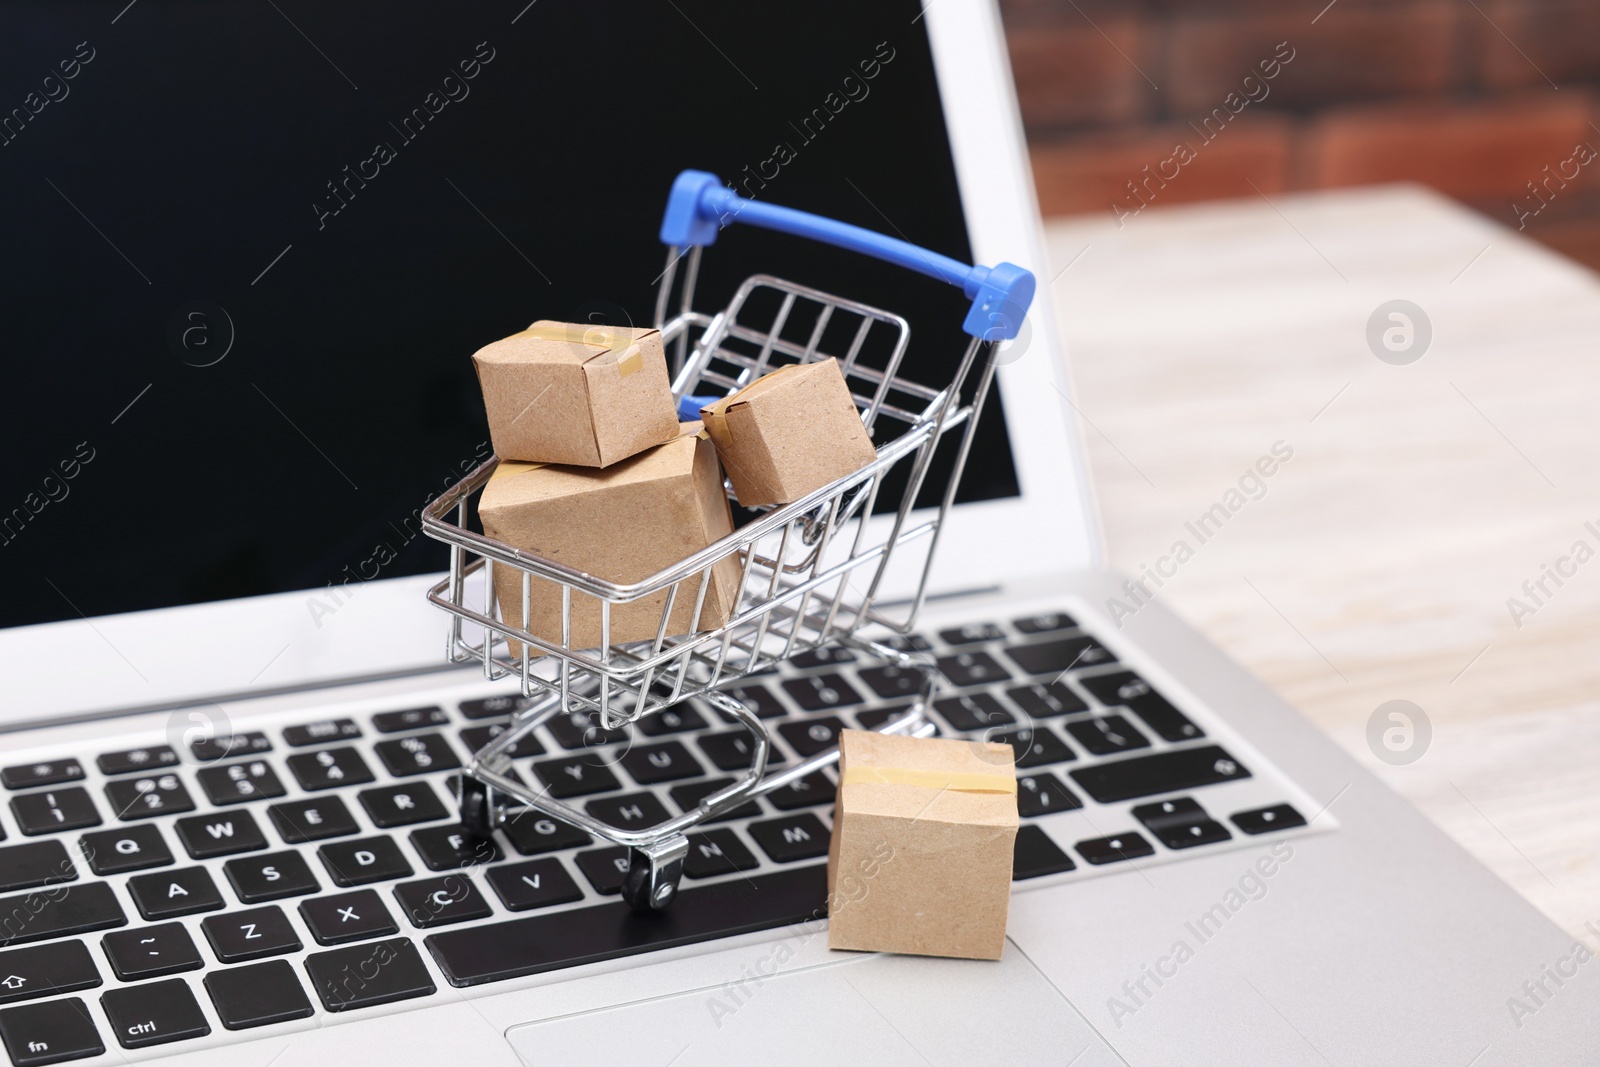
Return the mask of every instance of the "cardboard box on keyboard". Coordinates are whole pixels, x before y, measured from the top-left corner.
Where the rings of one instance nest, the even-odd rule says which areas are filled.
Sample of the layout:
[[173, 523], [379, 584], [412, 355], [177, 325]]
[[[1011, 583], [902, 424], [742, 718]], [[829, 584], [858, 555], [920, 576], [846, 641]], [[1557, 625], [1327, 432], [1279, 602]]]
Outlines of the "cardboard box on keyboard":
[[[699, 423], [685, 423], [675, 439], [603, 469], [501, 461], [482, 492], [478, 510], [485, 533], [493, 539], [617, 584], [640, 581], [690, 556], [733, 532], [732, 518], [715, 452]], [[698, 574], [679, 583], [666, 635], [675, 636], [724, 624], [732, 611], [741, 574], [739, 561], [730, 557], [713, 566], [696, 627], [694, 614], [702, 583]], [[610, 609], [610, 644], [655, 639], [669, 592], [665, 590]], [[562, 642], [562, 590], [558, 583], [536, 577], [531, 580], [528, 632], [558, 645]], [[601, 643], [601, 601], [575, 590], [571, 599], [571, 648], [597, 648]], [[522, 621], [522, 572], [503, 566], [495, 570], [496, 595], [503, 619], [515, 625]], [[521, 643], [512, 644], [512, 656], [521, 656]]]
[[840, 734], [839, 782], [829, 860], [829, 948], [999, 960], [1003, 949], [1011, 888], [1014, 843], [1019, 825], [1013, 748], [1007, 744], [947, 739], [921, 739], [845, 729]]
[[670, 386], [662, 338], [657, 330], [571, 324], [540, 320], [523, 331], [481, 348], [473, 358], [484, 400], [494, 452], [503, 460], [605, 467], [676, 437], [678, 420]]

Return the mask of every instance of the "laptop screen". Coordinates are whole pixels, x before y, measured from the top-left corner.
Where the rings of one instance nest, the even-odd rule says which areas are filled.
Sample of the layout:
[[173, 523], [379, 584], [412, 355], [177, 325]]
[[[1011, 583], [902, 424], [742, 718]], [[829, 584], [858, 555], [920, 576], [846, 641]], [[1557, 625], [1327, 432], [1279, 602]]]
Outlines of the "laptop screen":
[[[40, 1], [0, 6], [0, 278], [0, 383], [6, 443], [0, 481], [0, 627], [441, 571], [445, 550], [416, 531], [422, 503], [490, 454], [470, 353], [539, 319], [648, 324], [665, 255], [655, 236], [671, 179], [686, 166], [715, 172], [744, 194], [864, 225], [971, 262], [928, 42], [915, 0], [822, 0], [766, 6], [687, 0], [645, 5], [567, 0], [450, 5], [344, 0], [338, 4]], [[906, 374], [942, 386], [963, 350], [961, 294], [920, 276], [785, 236], [734, 228], [706, 252], [697, 306], [715, 311], [747, 274], [769, 273], [901, 313], [914, 327]], [[987, 410], [958, 500], [996, 499], [1019, 491], [998, 402]]]

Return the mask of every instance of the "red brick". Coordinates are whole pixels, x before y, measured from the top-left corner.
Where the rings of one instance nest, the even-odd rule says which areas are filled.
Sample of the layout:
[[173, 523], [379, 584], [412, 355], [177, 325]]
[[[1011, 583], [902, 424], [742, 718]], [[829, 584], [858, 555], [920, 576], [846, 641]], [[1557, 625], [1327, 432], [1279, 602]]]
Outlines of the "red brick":
[[1477, 36], [1483, 84], [1493, 88], [1548, 87], [1552, 81], [1563, 88], [1574, 82], [1600, 82], [1600, 8], [1590, 0], [1560, 0], [1537, 2], [1526, 0], [1479, 0], [1480, 12], [1468, 10], [1471, 28]]
[[1128, 188], [1127, 182], [1143, 183], [1148, 165], [1151, 174], [1171, 173], [1172, 166], [1161, 167], [1180, 142], [1189, 145], [1196, 155], [1162, 186], [1152, 179], [1142, 196], [1155, 206], [1225, 197], [1255, 196], [1251, 181], [1268, 195], [1287, 188], [1292, 126], [1283, 118], [1262, 113], [1228, 127], [1209, 142], [1188, 126], [1172, 126], [1123, 134], [1081, 136], [1034, 143], [1032, 155], [1034, 177], [1042, 212], [1048, 215], [1112, 210], [1113, 203], [1125, 210], [1136, 210], [1141, 201]]
[[1307, 13], [1255, 12], [1225, 17], [1179, 16], [1166, 28], [1167, 82], [1162, 88], [1174, 115], [1187, 118], [1190, 111], [1209, 112], [1230, 92], [1239, 92], [1245, 76], [1261, 74], [1259, 64], [1272, 59], [1280, 43], [1287, 42], [1293, 57], [1266, 86], [1269, 94], [1260, 101], [1265, 107], [1302, 109], [1375, 98], [1437, 94], [1457, 83], [1458, 8], [1447, 0], [1422, 0], [1372, 9], [1341, 3], [1325, 12], [1313, 26]]
[[1133, 18], [1112, 15], [1095, 20], [1099, 31], [1080, 15], [1075, 22], [1057, 26], [1030, 26], [1009, 32], [1007, 38], [1024, 124], [1032, 131], [1077, 124], [1109, 124], [1129, 121], [1144, 116], [1152, 86], [1134, 65], [1142, 67], [1139, 26]]
[[[1588, 124], [1591, 108], [1587, 95], [1570, 91], [1475, 105], [1381, 105], [1346, 108], [1328, 112], [1316, 121], [1309, 140], [1307, 183], [1315, 188], [1410, 180], [1425, 183], [1444, 193], [1466, 200], [1514, 199], [1527, 195], [1526, 183], [1542, 177], [1542, 168], [1569, 158], [1578, 142], [1600, 143], [1600, 137]], [[1586, 170], [1600, 170], [1592, 163]]]

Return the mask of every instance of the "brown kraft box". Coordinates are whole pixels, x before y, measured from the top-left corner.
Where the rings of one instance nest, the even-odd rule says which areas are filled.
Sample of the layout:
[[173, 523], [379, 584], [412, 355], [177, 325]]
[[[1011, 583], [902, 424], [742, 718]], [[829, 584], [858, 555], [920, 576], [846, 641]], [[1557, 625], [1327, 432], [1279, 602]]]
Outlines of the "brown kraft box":
[[787, 504], [876, 460], [876, 453], [837, 361], [831, 358], [813, 363], [789, 365], [770, 372], [742, 390], [701, 409], [702, 417], [730, 478], [739, 503], [747, 507]]
[[[699, 423], [686, 423], [679, 437], [605, 469], [501, 461], [483, 490], [478, 507], [485, 534], [491, 538], [609, 581], [625, 583], [641, 581], [729, 535], [734, 528], [717, 458]], [[668, 594], [667, 589], [611, 608], [609, 641], [613, 644], [655, 639]], [[724, 624], [734, 605], [741, 572], [737, 558], [726, 559], [714, 566], [700, 614], [699, 631]], [[557, 645], [561, 643], [562, 588], [554, 581], [534, 576], [530, 590], [530, 632]], [[571, 648], [595, 648], [601, 644], [601, 602], [590, 594], [573, 591]], [[503, 565], [495, 569], [496, 596], [504, 621], [519, 627], [522, 616], [522, 572]], [[699, 573], [679, 583], [666, 637], [690, 633], [700, 584]], [[511, 655], [520, 657], [522, 644], [513, 641]]]
[[829, 859], [829, 948], [999, 960], [1003, 949], [1011, 888], [1014, 841], [1019, 825], [1013, 748], [1006, 744], [944, 739], [921, 739], [844, 729], [840, 734], [839, 784]]
[[484, 398], [493, 450], [503, 460], [605, 467], [676, 437], [678, 424], [661, 336], [657, 330], [588, 326], [540, 320], [519, 333], [487, 345], [472, 356]]

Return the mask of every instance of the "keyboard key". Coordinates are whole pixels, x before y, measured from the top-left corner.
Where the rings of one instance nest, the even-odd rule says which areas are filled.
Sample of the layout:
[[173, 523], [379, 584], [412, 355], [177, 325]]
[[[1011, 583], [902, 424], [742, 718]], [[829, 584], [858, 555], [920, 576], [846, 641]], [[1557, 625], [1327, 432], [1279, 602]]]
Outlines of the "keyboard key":
[[1147, 857], [1154, 854], [1154, 847], [1134, 830], [1117, 835], [1080, 841], [1074, 847], [1089, 864], [1100, 865]]
[[269, 807], [268, 814], [281, 838], [288, 844], [304, 843], [356, 833], [359, 828], [340, 797], [330, 797], [276, 804]]
[[1169, 741], [1180, 741], [1203, 737], [1203, 731], [1136, 674], [1126, 671], [1081, 679], [1082, 683], [1095, 697], [1108, 706], [1122, 705], [1127, 707], [1162, 738]]
[[73, 939], [26, 947], [0, 953], [0, 974], [7, 977], [0, 981], [0, 1004], [30, 999], [99, 986], [102, 980], [87, 947], [82, 941]]
[[285, 795], [285, 787], [269, 763], [265, 759], [201, 768], [195, 776], [212, 805], [224, 806], [266, 798], [275, 798]]
[[858, 677], [869, 686], [877, 696], [888, 699], [917, 696], [925, 680], [925, 674], [917, 669], [894, 666], [881, 666], [861, 669], [857, 673]]
[[620, 783], [610, 769], [596, 762], [595, 756], [579, 756], [537, 761], [531, 766], [552, 797], [564, 799], [620, 789]]
[[169, 979], [165, 981], [108, 990], [100, 998], [111, 1029], [123, 1047], [133, 1049], [200, 1037], [210, 1033], [210, 1028], [188, 984], [183, 979]]
[[620, 761], [633, 779], [641, 785], [647, 785], [701, 776], [705, 770], [679, 741], [666, 741], [657, 743], [635, 746], [623, 755]]
[[282, 732], [285, 743], [292, 747], [305, 747], [317, 744], [354, 739], [361, 737], [361, 729], [353, 720], [346, 718], [314, 721], [285, 727]]
[[[909, 704], [903, 703], [896, 705], [862, 710], [855, 713], [855, 718], [859, 727], [864, 730], [876, 731], [892, 720], [902, 717], [910, 708]], [[935, 737], [939, 733], [935, 723]], [[928, 723], [933, 723], [933, 719], [928, 719]]]
[[1212, 819], [1198, 803], [1191, 798], [1181, 797], [1133, 807], [1132, 814], [1160, 841], [1169, 848], [1177, 850], [1230, 839], [1232, 835], [1223, 825]]
[[320, 945], [333, 945], [398, 933], [398, 928], [376, 891], [368, 889], [348, 893], [307, 899], [300, 903], [299, 910], [314, 938]]
[[831, 833], [814, 814], [806, 812], [776, 819], [748, 824], [747, 830], [760, 846], [775, 862], [785, 863], [827, 855]]
[[199, 968], [204, 962], [183, 924], [172, 922], [159, 925], [120, 931], [105, 935], [101, 943], [117, 977], [124, 981], [155, 977]]
[[559, 744], [566, 750], [583, 750], [622, 742], [628, 739], [628, 732], [625, 728], [605, 729], [599, 725], [597, 713], [578, 711], [565, 715], [558, 713], [546, 721], [544, 725]]
[[55, 887], [44, 893], [33, 891], [20, 895], [0, 898], [0, 947], [125, 925], [127, 920], [109, 885], [103, 882], [87, 882]]
[[228, 813], [214, 813], [177, 820], [174, 827], [180, 840], [192, 858], [201, 859], [259, 850], [267, 847], [267, 840], [248, 810]]
[[598, 893], [606, 895], [619, 894], [630, 865], [629, 849], [621, 846], [610, 846], [576, 854], [575, 859], [576, 864]]
[[103, 754], [96, 759], [97, 765], [102, 774], [110, 776], [142, 772], [175, 766], [180, 762], [177, 753], [169, 745], [160, 745]]
[[707, 878], [751, 869], [758, 866], [758, 860], [730, 828], [721, 828], [687, 835], [690, 849], [685, 860], [684, 873], [691, 878]]
[[413, 870], [396, 843], [386, 835], [327, 844], [320, 847], [317, 854], [336, 886], [347, 887], [411, 876]]
[[1005, 654], [1027, 674], [1058, 676], [1067, 671], [1116, 663], [1113, 656], [1092, 637], [1078, 636], [1035, 643], [1009, 646], [1004, 649]]
[[6, 788], [14, 790], [63, 784], [82, 780], [86, 774], [78, 760], [69, 758], [8, 767], [0, 771], [0, 781]]
[[993, 732], [986, 740], [1007, 743], [1013, 746], [1017, 767], [1032, 767], [1076, 760], [1076, 754], [1045, 725], [1031, 728], [1020, 728]]
[[[376, 713], [372, 718], [373, 727], [381, 733], [391, 733], [444, 725], [450, 721], [441, 707], [422, 707], [409, 709]], [[482, 700], [463, 703], [463, 712], [469, 718], [487, 717], [468, 713], [466, 709], [470, 705], [483, 704]], [[511, 713], [491, 712], [488, 716]]]
[[[752, 739], [748, 731], [742, 729], [714, 734], [704, 735], [696, 740], [701, 750], [721, 771], [744, 771], [749, 768], [753, 754]], [[781, 765], [786, 760], [769, 744], [767, 768]]]
[[1065, 681], [1058, 680], [1047, 683], [1036, 683], [1007, 689], [1007, 696], [1027, 715], [1033, 718], [1045, 718], [1086, 711], [1088, 707], [1087, 703], [1067, 686]]
[[438, 771], [457, 769], [461, 766], [459, 759], [441, 734], [431, 733], [378, 742], [374, 747], [377, 754], [390, 774], [396, 777], [406, 777]]
[[955, 646], [998, 640], [1004, 637], [1003, 631], [993, 623], [984, 622], [967, 624], [957, 628], [941, 630], [938, 635], [945, 644]]
[[535, 698], [525, 697], [519, 694], [505, 694], [486, 698], [463, 701], [459, 705], [462, 715], [470, 720], [511, 716], [535, 703]]
[[508, 818], [501, 828], [516, 850], [523, 856], [541, 855], [549, 852], [588, 845], [592, 840], [587, 833], [565, 822], [548, 817], [529, 809], [523, 809]]
[[557, 859], [549, 857], [489, 869], [488, 881], [508, 910], [520, 911], [572, 902], [582, 898], [582, 891]]
[[465, 874], [453, 874], [449, 876], [399, 884], [393, 889], [404, 914], [417, 928], [427, 928], [482, 918], [492, 914], [492, 909]]
[[457, 824], [414, 830], [410, 836], [411, 843], [429, 869], [437, 871], [459, 869], [496, 861], [502, 858], [499, 848], [492, 839], [478, 836]]
[[77, 880], [77, 872], [63, 844], [58, 840], [44, 840], [0, 848], [0, 892]]
[[1012, 623], [1013, 627], [1023, 634], [1031, 635], [1076, 627], [1077, 623], [1071, 616], [1060, 612], [1056, 612], [1015, 619]]
[[767, 800], [780, 810], [787, 811], [834, 802], [837, 792], [836, 786], [819, 770], [765, 794]]
[[952, 728], [961, 732], [983, 730], [994, 726], [1007, 725], [1015, 722], [1014, 716], [1004, 709], [996, 698], [986, 692], [937, 699], [933, 706]]
[[385, 829], [448, 818], [450, 813], [425, 781], [367, 790], [357, 794], [360, 802], [375, 826]]
[[431, 935], [425, 941], [448, 981], [456, 987], [472, 986], [788, 925], [825, 915], [826, 866], [816, 864], [682, 889], [670, 908], [648, 917], [637, 916], [621, 901], [554, 913], [532, 915]]
[[148, 920], [159, 920], [224, 908], [224, 901], [206, 868], [192, 867], [172, 871], [136, 876], [128, 881], [127, 888], [141, 915]]
[[635, 830], [647, 828], [665, 821], [671, 817], [663, 804], [654, 794], [639, 792], [590, 801], [586, 806], [587, 814], [622, 829]]
[[246, 904], [251, 904], [317, 892], [321, 886], [304, 859], [298, 852], [285, 851], [264, 855], [230, 860], [224, 866], [224, 870], [240, 901]]
[[925, 636], [915, 633], [907, 635], [901, 635], [897, 634], [873, 639], [899, 651], [906, 652], [915, 652], [928, 651], [932, 649], [932, 644]]
[[830, 673], [783, 681], [782, 687], [801, 708], [807, 711], [818, 711], [863, 703], [865, 698], [839, 674]]
[[1073, 870], [1076, 864], [1038, 825], [1029, 823], [1020, 827], [1014, 844], [1013, 881], [1019, 881]]
[[938, 668], [945, 679], [953, 686], [964, 687], [988, 684], [1012, 679], [1009, 672], [988, 654], [981, 652], [967, 652], [939, 657], [937, 661]]
[[390, 940], [315, 953], [306, 958], [305, 965], [313, 987], [327, 1010], [336, 1012], [372, 1006], [432, 994], [436, 989], [414, 945], [404, 937]]
[[273, 905], [258, 908], [210, 916], [201, 921], [201, 926], [218, 960], [224, 963], [233, 963], [299, 951], [303, 944], [280, 907]]
[[1018, 780], [1018, 810], [1021, 817], [1035, 817], [1062, 811], [1076, 810], [1082, 808], [1082, 801], [1065, 786], [1053, 774], [1044, 772], [1036, 774], [1021, 776]]
[[[735, 686], [720, 690], [723, 694], [741, 702], [759, 718], [763, 719], [780, 718], [789, 714], [788, 710], [764, 684], [752, 683], [747, 685]], [[735, 721], [732, 716], [719, 712], [719, 716], [725, 721]]]
[[637, 722], [641, 732], [648, 736], [658, 737], [701, 729], [708, 725], [701, 713], [686, 703], [682, 703], [644, 717]]
[[[476, 753], [496, 737], [509, 728], [509, 724], [500, 723], [463, 728], [458, 735], [469, 753]], [[546, 754], [546, 749], [532, 732], [526, 732], [515, 742], [509, 753], [512, 758], [522, 758]]]
[[81, 998], [67, 999], [0, 1010], [0, 1035], [15, 1067], [35, 1067], [103, 1054], [105, 1048]]
[[849, 649], [839, 645], [827, 645], [791, 656], [789, 662], [793, 668], [801, 670], [834, 665], [855, 663], [858, 657]]
[[1219, 746], [1209, 746], [1164, 752], [1146, 756], [1108, 761], [1071, 771], [1072, 778], [1099, 803], [1109, 803], [1169, 792], [1185, 791], [1211, 784], [1251, 777], [1251, 773]]
[[38, 835], [101, 825], [101, 819], [88, 793], [83, 788], [71, 787], [39, 793], [29, 793], [12, 797], [10, 805], [20, 830], [24, 835]]
[[785, 723], [779, 726], [779, 732], [802, 759], [812, 756], [837, 744], [839, 732], [845, 728], [844, 723], [834, 715], [805, 721]]
[[1229, 818], [1244, 833], [1253, 835], [1305, 826], [1307, 821], [1292, 805], [1286, 803], [1235, 813]]
[[1084, 719], [1067, 724], [1068, 732], [1092, 754], [1103, 756], [1149, 747], [1150, 743], [1127, 719], [1119, 715], [1105, 715]]
[[201, 763], [212, 763], [220, 760], [260, 754], [271, 751], [273, 745], [263, 732], [256, 731], [195, 740], [190, 746], [194, 758]]
[[373, 774], [357, 750], [350, 747], [341, 747], [294, 754], [287, 758], [288, 767], [302, 788], [308, 791], [316, 791], [343, 786], [370, 783], [374, 780]]
[[175, 861], [156, 826], [144, 824], [85, 834], [80, 840], [80, 849], [94, 872], [100, 875], [119, 874], [167, 865]]
[[161, 775], [111, 781], [106, 784], [105, 791], [113, 813], [124, 822], [195, 810], [195, 804], [187, 789], [176, 774]]
[[314, 1010], [292, 966], [286, 961], [278, 960], [265, 963], [213, 972], [205, 975], [204, 984], [223, 1026], [231, 1031], [310, 1017]]

